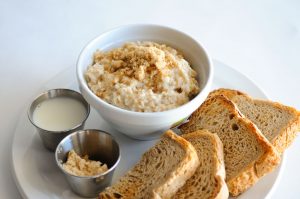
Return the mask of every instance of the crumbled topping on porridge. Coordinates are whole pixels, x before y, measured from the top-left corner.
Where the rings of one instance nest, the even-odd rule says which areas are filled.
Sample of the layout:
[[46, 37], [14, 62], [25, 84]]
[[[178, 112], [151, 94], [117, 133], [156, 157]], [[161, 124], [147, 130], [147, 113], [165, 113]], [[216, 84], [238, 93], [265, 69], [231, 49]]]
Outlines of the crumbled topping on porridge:
[[81, 176], [92, 176], [100, 174], [108, 170], [108, 168], [106, 164], [103, 164], [99, 161], [88, 160], [88, 155], [85, 155], [82, 159], [74, 150], [70, 150], [68, 154], [68, 158], [67, 160], [63, 165], [64, 170], [74, 175]]
[[141, 112], [153, 112], [169, 110], [185, 104], [199, 92], [198, 83], [196, 79], [196, 72], [191, 68], [189, 64], [178, 51], [166, 45], [152, 42], [131, 42], [125, 44], [121, 47], [105, 52], [100, 51], [96, 51], [94, 55], [94, 60], [93, 64], [89, 66], [85, 74], [86, 79], [89, 87], [98, 97], [113, 105], [129, 110]]

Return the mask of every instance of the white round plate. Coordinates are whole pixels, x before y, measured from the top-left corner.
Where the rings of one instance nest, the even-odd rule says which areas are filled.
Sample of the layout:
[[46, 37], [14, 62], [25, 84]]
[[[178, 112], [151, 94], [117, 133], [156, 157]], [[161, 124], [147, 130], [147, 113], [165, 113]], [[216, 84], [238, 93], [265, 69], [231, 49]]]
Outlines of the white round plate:
[[[81, 198], [71, 191], [63, 175], [56, 165], [55, 161], [54, 154], [48, 151], [44, 148], [40, 139], [34, 128], [30, 123], [27, 117], [26, 110], [30, 103], [27, 103], [24, 111], [16, 125], [12, 147], [12, 172], [19, 190], [23, 198], [38, 199], [77, 198]], [[140, 157], [147, 149], [153, 145], [155, 141], [139, 141], [131, 139], [115, 131], [92, 109], [90, 116], [87, 121], [85, 128], [97, 128], [111, 133], [116, 139], [120, 145], [121, 149], [121, 160], [114, 174], [113, 182], [121, 176], [138, 161]], [[213, 89], [222, 87], [238, 89], [244, 91], [257, 98], [267, 98], [263, 91], [254, 83], [245, 76], [232, 68], [214, 60], [215, 70], [215, 75], [213, 85]], [[262, 178], [257, 184], [237, 198], [242, 199], [248, 198], [251, 199], [257, 199], [266, 198], [270, 196], [278, 181], [284, 164], [284, 157], [282, 157], [282, 162], [276, 170]], [[37, 95], [44, 90], [52, 88], [69, 88], [77, 90], [77, 84], [75, 80], [75, 67], [68, 69], [52, 79], [43, 87]]]

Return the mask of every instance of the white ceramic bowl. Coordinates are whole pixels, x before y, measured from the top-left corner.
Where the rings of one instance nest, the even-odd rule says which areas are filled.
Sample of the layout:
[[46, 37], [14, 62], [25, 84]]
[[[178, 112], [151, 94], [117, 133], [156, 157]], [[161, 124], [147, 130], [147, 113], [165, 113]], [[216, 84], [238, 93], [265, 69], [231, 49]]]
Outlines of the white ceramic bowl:
[[[187, 118], [191, 113], [197, 109], [207, 96], [211, 87], [213, 74], [213, 68], [212, 63], [205, 49], [194, 39], [182, 32], [166, 27], [155, 25], [127, 25], [119, 27], [104, 33], [94, 39], [87, 44], [82, 51], [78, 59], [77, 66], [77, 77], [80, 90], [87, 102], [91, 104], [99, 113], [112, 127], [125, 134], [136, 139], [147, 140], [156, 138], [162, 134], [162, 132], [177, 124]], [[197, 96], [187, 103], [177, 108], [161, 112], [151, 112], [149, 113], [129, 111], [115, 106], [108, 103], [98, 97], [89, 89], [85, 79], [84, 74], [88, 66], [92, 63], [93, 55], [97, 49], [104, 51], [120, 46], [124, 43], [130, 41], [144, 41], [147, 40], [166, 44], [181, 51], [186, 59], [197, 73], [197, 77], [201, 91]]]

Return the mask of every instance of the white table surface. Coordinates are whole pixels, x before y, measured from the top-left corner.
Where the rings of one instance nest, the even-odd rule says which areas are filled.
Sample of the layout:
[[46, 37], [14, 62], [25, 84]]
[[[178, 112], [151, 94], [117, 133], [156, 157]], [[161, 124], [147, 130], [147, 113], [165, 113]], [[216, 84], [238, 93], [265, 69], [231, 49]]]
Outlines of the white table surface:
[[[116, 1], [84, 0], [80, 1], [62, 0], [30, 0], [22, 1], [8, 0], [10, 1], [0, 0], [0, 117], [0, 198], [21, 198], [15, 185], [10, 170], [10, 154], [12, 137], [20, 112], [25, 109], [24, 105], [43, 84], [68, 67], [75, 65], [78, 54], [84, 45], [91, 39], [104, 31], [122, 24], [135, 23], [152, 23], [170, 26], [182, 30], [197, 39], [207, 47], [211, 56], [241, 71], [257, 83], [268, 95], [272, 99], [300, 109], [300, 1], [295, 0], [277, 1], [223, 1], [167, 1], [156, 0], [152, 1]], [[272, 198], [276, 199], [287, 198], [299, 198], [300, 192], [299, 184], [300, 180], [300, 139], [298, 136], [295, 142], [286, 152], [286, 167], [279, 185]]]

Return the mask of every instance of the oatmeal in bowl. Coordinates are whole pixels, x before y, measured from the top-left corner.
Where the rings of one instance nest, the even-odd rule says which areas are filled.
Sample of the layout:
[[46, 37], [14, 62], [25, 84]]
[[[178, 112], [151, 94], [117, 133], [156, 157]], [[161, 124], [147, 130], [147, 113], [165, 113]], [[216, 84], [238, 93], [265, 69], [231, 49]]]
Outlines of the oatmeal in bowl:
[[157, 112], [164, 111], [178, 107], [186, 103], [199, 93], [199, 86], [196, 77], [197, 73], [193, 70], [189, 64], [178, 51], [164, 44], [160, 44], [153, 42], [130, 42], [126, 43], [120, 47], [107, 51], [96, 51], [93, 58], [93, 64], [89, 66], [85, 73], [85, 77], [89, 87], [98, 97], [111, 104], [124, 109], [140, 112]]
[[100, 115], [110, 126], [122, 133], [136, 139], [147, 140], [158, 138], [164, 131], [185, 120], [191, 113], [195, 111], [208, 95], [212, 83], [213, 71], [212, 63], [204, 48], [194, 39], [182, 32], [166, 27], [155, 25], [125, 25], [102, 34], [87, 44], [80, 54], [77, 64], [77, 78], [79, 85], [79, 89], [86, 100]]

